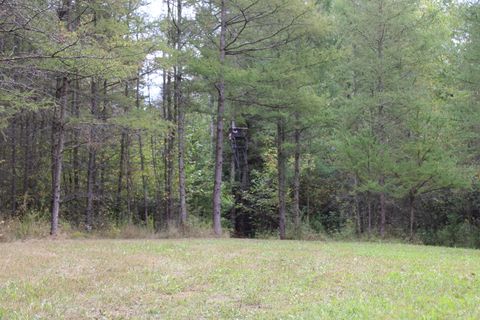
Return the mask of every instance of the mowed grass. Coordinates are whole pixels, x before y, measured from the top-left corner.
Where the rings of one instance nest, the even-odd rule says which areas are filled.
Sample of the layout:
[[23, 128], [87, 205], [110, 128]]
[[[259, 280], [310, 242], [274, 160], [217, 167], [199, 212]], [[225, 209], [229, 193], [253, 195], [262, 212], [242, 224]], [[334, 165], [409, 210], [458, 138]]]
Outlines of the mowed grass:
[[133, 241], [113, 240], [32, 241], [0, 244], [0, 319], [480, 319], [480, 251], [460, 249], [404, 245], [398, 244], [237, 240], [137, 240]]

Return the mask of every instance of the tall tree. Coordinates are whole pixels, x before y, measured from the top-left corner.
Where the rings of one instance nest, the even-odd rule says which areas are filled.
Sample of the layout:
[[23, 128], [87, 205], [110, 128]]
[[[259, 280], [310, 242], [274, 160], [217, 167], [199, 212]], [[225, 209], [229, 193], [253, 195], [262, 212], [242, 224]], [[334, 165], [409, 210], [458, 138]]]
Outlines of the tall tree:
[[[204, 44], [199, 46], [206, 64], [215, 65], [215, 70], [206, 70], [205, 66], [196, 66], [205, 77], [213, 82], [217, 92], [216, 129], [216, 139], [213, 201], [213, 209], [214, 231], [216, 235], [221, 235], [221, 202], [223, 161], [224, 127], [224, 117], [227, 111], [226, 107], [229, 91], [244, 88], [238, 81], [238, 71], [232, 67], [240, 61], [263, 51], [272, 50], [292, 41], [295, 36], [294, 27], [301, 23], [302, 17], [306, 14], [308, 6], [303, 2], [294, 3], [282, 0], [278, 0], [266, 3], [257, 1], [223, 0], [217, 3], [213, 2], [218, 6], [200, 7], [198, 19], [203, 29], [203, 35], [207, 40]], [[214, 19], [203, 19], [203, 12], [208, 11], [212, 16], [216, 9], [219, 13], [218, 25]], [[210, 43], [216, 43], [217, 58], [213, 59]], [[230, 56], [235, 57], [232, 61], [226, 58]], [[247, 67], [247, 63], [240, 67]], [[235, 112], [238, 116], [241, 112]]]
[[[218, 104], [216, 116], [216, 136], [214, 180], [213, 199], [213, 225], [214, 231], [217, 236], [220, 236], [222, 232], [221, 221], [221, 194], [222, 182], [223, 160], [223, 146], [224, 124], [225, 100], [225, 80], [223, 70], [220, 70], [219, 80], [215, 85], [218, 92]], [[225, 63], [225, 59], [227, 51], [227, 44], [226, 40], [227, 28], [227, 8], [228, 0], [221, 0], [220, 7], [220, 28], [219, 51], [219, 58], [220, 66], [223, 67]]]
[[[68, 99], [68, 92], [70, 84], [67, 74], [63, 74], [57, 78], [57, 96], [58, 102], [55, 107], [54, 119], [52, 126], [52, 193], [51, 216], [51, 228], [50, 232], [52, 236], [56, 236], [58, 232], [58, 223], [60, 206], [61, 184], [63, 165], [63, 155], [65, 139], [65, 122]], [[72, 32], [74, 27], [72, 18], [73, 4], [71, 0], [64, 0], [61, 7], [58, 10], [58, 16], [61, 21], [65, 21], [67, 32]]]

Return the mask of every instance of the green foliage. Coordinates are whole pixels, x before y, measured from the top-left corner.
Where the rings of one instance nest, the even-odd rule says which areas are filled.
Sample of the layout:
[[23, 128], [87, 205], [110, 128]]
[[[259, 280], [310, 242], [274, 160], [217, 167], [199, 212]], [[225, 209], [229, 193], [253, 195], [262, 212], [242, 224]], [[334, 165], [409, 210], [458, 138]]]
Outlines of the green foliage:
[[174, 125], [164, 120], [158, 110], [151, 108], [149, 109], [133, 109], [122, 115], [113, 118], [110, 122], [115, 125], [120, 127], [133, 129], [134, 130], [141, 130], [150, 134], [160, 136], [166, 133], [168, 128]]
[[447, 223], [438, 230], [424, 230], [419, 233], [420, 239], [426, 244], [455, 247], [480, 248], [480, 229], [477, 225], [473, 224], [467, 220], [462, 220], [462, 216], [452, 213], [447, 215]]
[[36, 211], [29, 211], [19, 218], [14, 219], [0, 220], [0, 242], [21, 240], [45, 238], [49, 235], [49, 217], [46, 212]]
[[[94, 226], [110, 237], [151, 235], [124, 223], [153, 226], [164, 222], [165, 203], [170, 199], [176, 212], [179, 198], [177, 128], [180, 111], [185, 111], [187, 203], [192, 224], [204, 226], [211, 220], [216, 116], [218, 81], [226, 81], [226, 108], [224, 120], [248, 128], [248, 181], [243, 187], [230, 175], [231, 149], [225, 128], [222, 204], [222, 224], [229, 229], [244, 228], [244, 236], [271, 237], [277, 235], [279, 198], [277, 148], [281, 146], [286, 158], [287, 237], [297, 236], [294, 224], [295, 153], [299, 153], [301, 235], [308, 237], [366, 238], [369, 217], [373, 239], [378, 228], [380, 195], [386, 195], [386, 226], [391, 236], [404, 237], [413, 212], [412, 228], [424, 242], [448, 245], [478, 246], [478, 190], [475, 186], [480, 152], [479, 56], [480, 36], [479, 5], [475, 2], [430, 1], [416, 0], [329, 1], [275, 0], [270, 1], [228, 0], [226, 62], [219, 63], [219, 1], [181, 1], [185, 12], [179, 25], [175, 15], [178, 2], [169, 1], [171, 11], [155, 20], [142, 12], [143, 0], [72, 1], [70, 21], [61, 16], [60, 2], [19, 0], [6, 2], [0, 14], [0, 75], [0, 190], [1, 214], [18, 219], [19, 238], [30, 234], [34, 218], [22, 214], [48, 207], [51, 200], [51, 164], [52, 136], [59, 127], [65, 129], [62, 182], [62, 218], [76, 226], [84, 225], [88, 185], [93, 187]], [[65, 123], [57, 123], [61, 76], [69, 80]], [[284, 125], [285, 139], [278, 146], [277, 123]], [[168, 168], [172, 171], [170, 196], [166, 190]], [[364, 310], [353, 304], [351, 314], [365, 314]], [[183, 231], [171, 226], [171, 236], [181, 235]], [[232, 223], [234, 210], [243, 221]], [[178, 70], [183, 74], [180, 87], [177, 81]], [[163, 75], [170, 82], [158, 84]], [[253, 292], [249, 300], [259, 299]], [[79, 231], [75, 237], [87, 236]]]
[[0, 131], [4, 129], [8, 126], [8, 121], [16, 114], [23, 110], [27, 110], [37, 112], [40, 110], [51, 108], [55, 104], [52, 100], [43, 96], [35, 90], [25, 91], [14, 91], [0, 87]]

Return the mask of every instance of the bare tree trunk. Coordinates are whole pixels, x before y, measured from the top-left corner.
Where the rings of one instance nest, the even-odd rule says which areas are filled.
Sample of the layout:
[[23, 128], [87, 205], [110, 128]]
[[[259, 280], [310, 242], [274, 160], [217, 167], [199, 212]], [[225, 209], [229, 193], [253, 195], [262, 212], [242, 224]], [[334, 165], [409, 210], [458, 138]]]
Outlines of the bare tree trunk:
[[[12, 119], [11, 126], [11, 187], [11, 195], [10, 193], [11, 201], [11, 216], [14, 217], [17, 209], [17, 142], [16, 138], [17, 130], [17, 117], [15, 114]], [[13, 51], [14, 55], [18, 54], [21, 45], [20, 38], [14, 35], [13, 44], [14, 44]], [[17, 75], [14, 70], [13, 79], [15, 82], [17, 79]]]
[[[167, 189], [168, 181], [167, 183], [168, 169], [167, 171], [168, 163], [168, 137], [169, 133], [168, 128], [166, 135], [163, 140], [163, 193], [161, 198], [163, 207], [162, 217], [161, 221], [161, 225], [159, 225], [159, 228], [167, 228], [168, 224], [169, 215], [167, 201], [168, 194], [167, 196], [168, 187]], [[169, 117], [169, 109], [167, 96], [168, 98], [169, 85], [167, 81], [167, 70], [163, 68], [162, 73], [162, 115], [164, 120], [168, 121]], [[160, 186], [160, 182], [158, 185]]]
[[31, 121], [30, 113], [25, 113], [24, 126], [24, 148], [23, 155], [24, 153], [23, 166], [23, 192], [22, 192], [24, 200], [24, 208], [27, 204], [27, 199], [29, 191], [29, 185], [30, 169], [29, 162], [32, 156], [31, 151]]
[[[224, 120], [223, 118], [225, 110], [225, 80], [221, 70], [220, 78], [216, 86], [218, 93], [218, 107], [217, 112], [216, 135], [215, 162], [214, 191], [213, 189], [213, 219], [214, 233], [218, 236], [222, 235], [221, 218], [221, 194], [222, 180], [223, 158], [223, 140]], [[221, 0], [221, 19], [220, 40], [219, 59], [222, 66], [225, 64], [226, 48], [227, 16], [227, 0]]]
[[368, 234], [371, 235], [372, 231], [372, 206], [370, 194], [371, 193], [367, 192], [367, 202], [368, 220]]
[[[36, 134], [38, 125], [36, 113], [32, 113], [32, 122], [31, 139], [30, 150], [28, 158], [28, 167], [29, 177], [33, 176], [38, 172], [38, 168], [34, 168], [34, 163], [39, 163], [37, 162], [38, 154], [38, 145], [37, 143], [38, 139], [38, 135]], [[35, 179], [29, 179], [28, 184], [29, 184], [29, 188], [31, 192], [32, 200], [31, 202], [34, 207], [38, 207], [38, 196], [36, 190], [37, 183]]]
[[[100, 180], [97, 192], [97, 196], [100, 201], [103, 201], [105, 194], [105, 185], [107, 166], [106, 167], [105, 153], [101, 151], [100, 156], [100, 160], [99, 164], [100, 168]], [[104, 123], [106, 121], [107, 117], [108, 100], [107, 93], [108, 92], [107, 85], [107, 80], [103, 79], [103, 93], [102, 91], [103, 98], [103, 106], [101, 111], [97, 109], [98, 115], [97, 113], [97, 118], [101, 119]]]
[[104, 201], [103, 200], [105, 196], [105, 191], [106, 173], [105, 156], [103, 152], [101, 152], [100, 157], [99, 163], [100, 169], [100, 180], [98, 186], [97, 196], [100, 201]]
[[161, 197], [160, 191], [161, 189], [161, 182], [160, 175], [158, 171], [157, 154], [157, 149], [154, 137], [152, 135], [151, 140], [152, 163], [152, 164], [155, 181], [155, 187], [156, 185], [155, 194], [155, 204], [154, 225], [155, 229], [157, 232], [160, 228], [160, 222], [159, 215], [160, 217]]
[[361, 217], [360, 206], [359, 197], [357, 193], [358, 179], [356, 173], [353, 178], [354, 180], [353, 185], [354, 183], [354, 201], [355, 213], [356, 227], [356, 231], [357, 235], [362, 233], [362, 221]]
[[[380, 33], [380, 37], [377, 42], [377, 55], [379, 62], [379, 71], [377, 87], [377, 94], [383, 95], [385, 90], [384, 75], [385, 70], [384, 67], [384, 35], [385, 33], [383, 29]], [[379, 184], [382, 190], [380, 193], [380, 234], [382, 238], [385, 236], [386, 214], [386, 192], [384, 191], [385, 183], [385, 175], [386, 174], [382, 173], [379, 179]], [[381, 145], [386, 145], [386, 141], [385, 122], [386, 120], [384, 115], [385, 111], [385, 104], [383, 100], [384, 98], [380, 95], [380, 102], [378, 108], [378, 117], [379, 127], [377, 132], [379, 139]], [[379, 2], [379, 13], [383, 15], [383, 2]], [[381, 148], [383, 154], [384, 153], [383, 148]], [[381, 28], [385, 28], [382, 25]]]
[[16, 195], [17, 191], [17, 174], [16, 169], [17, 163], [17, 155], [16, 126], [17, 120], [15, 115], [12, 120], [11, 127], [11, 216], [14, 217], [17, 207], [17, 199]]
[[51, 227], [50, 234], [55, 237], [58, 233], [58, 225], [61, 191], [61, 185], [63, 154], [65, 138], [65, 118], [67, 103], [67, 97], [69, 86], [69, 82], [66, 76], [58, 80], [60, 84], [59, 92], [59, 103], [55, 108], [52, 131], [52, 194], [51, 217]]
[[[72, 161], [73, 171], [73, 191], [76, 198], [80, 189], [79, 182], [79, 173], [80, 169], [79, 152], [79, 144], [78, 137], [79, 133], [80, 133], [78, 129], [74, 129], [73, 142], [73, 151], [72, 149], [73, 157]], [[79, 106], [78, 101], [79, 82], [78, 80], [75, 80], [74, 85], [72, 96], [72, 112], [75, 117], [79, 118], [80, 114]]]
[[[179, 196], [180, 208], [179, 217], [180, 225], [183, 229], [186, 225], [187, 221], [186, 185], [185, 168], [185, 159], [184, 161], [185, 153], [185, 106], [183, 102], [182, 81], [182, 67], [178, 64], [176, 67], [175, 92], [178, 116], [177, 123], [178, 145], [178, 162], [179, 184]], [[177, 19], [176, 23], [177, 29], [177, 51], [180, 52], [182, 48], [182, 0], [177, 0]]]
[[231, 224], [233, 229], [233, 233], [232, 231], [233, 236], [237, 236], [237, 210], [236, 206], [238, 199], [237, 195], [238, 193], [237, 186], [235, 182], [236, 176], [235, 160], [235, 156], [236, 155], [232, 154], [230, 164], [230, 184], [232, 187], [231, 191], [235, 198], [235, 202], [232, 206], [230, 213]]
[[[0, 139], [0, 159], [6, 159], [6, 149], [7, 149], [4, 143], [3, 139]], [[2, 192], [1, 194], [0, 192], [0, 208], [4, 208], [5, 207], [4, 203], [5, 203]], [[0, 210], [0, 219], [4, 219], [8, 217], [5, 215], [4, 214], [4, 210]], [[0, 178], [0, 185], [2, 185], [3, 187], [4, 179], [2, 175]], [[2, 165], [0, 163], [0, 169], [2, 169]], [[2, 41], [1, 38], [0, 41]]]
[[[171, 126], [168, 131], [165, 143], [165, 198], [165, 204], [166, 222], [168, 227], [172, 221], [174, 208], [173, 193], [173, 187], [174, 163], [173, 159], [174, 155], [174, 134], [173, 129]], [[166, 115], [167, 119], [171, 124], [174, 120], [172, 105], [172, 85], [171, 72], [169, 71], [167, 72], [166, 95]]]
[[[128, 129], [124, 128], [122, 130], [120, 152], [120, 160], [119, 167], [120, 171], [117, 186], [116, 203], [115, 207], [118, 214], [119, 212], [119, 219], [123, 222], [125, 216], [122, 210], [122, 201], [123, 177], [126, 176], [127, 184], [127, 212], [128, 218], [130, 215], [130, 200], [128, 192], [128, 172], [127, 164], [129, 149], [129, 138], [130, 140]], [[124, 93], [125, 97], [128, 97], [128, 81], [125, 84], [125, 89]]]
[[143, 206], [142, 219], [144, 220], [145, 224], [147, 224], [148, 218], [148, 196], [147, 181], [147, 177], [145, 171], [145, 156], [143, 150], [143, 142], [141, 133], [139, 133], [138, 138], [139, 147], [141, 171], [142, 176]]
[[115, 204], [115, 209], [117, 213], [118, 214], [119, 214], [118, 218], [123, 221], [123, 214], [121, 214], [121, 196], [123, 183], [123, 179], [125, 163], [125, 147], [127, 136], [126, 130], [122, 128], [120, 147], [119, 173], [117, 185], [116, 199]]
[[285, 127], [284, 119], [280, 118], [277, 121], [277, 162], [278, 184], [278, 203], [279, 215], [279, 235], [281, 240], [286, 239], [286, 158], [283, 143], [284, 145], [285, 139]]
[[[87, 196], [86, 221], [86, 227], [87, 231], [91, 231], [93, 224], [93, 215], [95, 192], [94, 188], [96, 180], [96, 149], [95, 124], [90, 125], [89, 140], [89, 158], [88, 162], [87, 183]], [[97, 84], [93, 78], [91, 81], [91, 113], [94, 119], [96, 118], [98, 109], [98, 91]]]
[[414, 207], [415, 201], [415, 195], [412, 191], [409, 196], [409, 201], [410, 219], [410, 239], [413, 240], [414, 236], [415, 217], [415, 205]]
[[94, 193], [94, 189], [96, 178], [96, 150], [90, 150], [89, 153], [88, 167], [87, 178], [87, 201], [85, 227], [87, 231], [91, 231], [93, 224], [93, 219], [94, 199], [95, 195]]
[[185, 137], [184, 133], [185, 119], [185, 114], [182, 105], [179, 110], [178, 129], [178, 161], [179, 183], [179, 189], [180, 211], [180, 222], [181, 226], [185, 226], [187, 222], [187, 216], [186, 187], [185, 162]]
[[294, 217], [295, 231], [297, 237], [301, 236], [300, 235], [301, 229], [300, 230], [301, 224], [300, 197], [300, 167], [301, 147], [300, 143], [301, 135], [300, 128], [298, 128], [299, 115], [296, 111], [295, 116], [297, 123], [297, 128], [295, 128], [294, 137], [295, 148], [294, 161], [294, 176], [293, 191], [294, 195], [293, 204]]
[[209, 123], [210, 139], [210, 144], [212, 152], [212, 159], [216, 158], [215, 157], [216, 134], [215, 130], [216, 124], [214, 112], [215, 105], [214, 96], [210, 94], [209, 101], [209, 106], [212, 111], [212, 115]]
[[[68, 101], [68, 94], [70, 83], [66, 75], [64, 75], [56, 79], [59, 85], [58, 92], [58, 103], [55, 107], [54, 111], [52, 127], [52, 192], [51, 215], [51, 228], [50, 233], [54, 238], [58, 233], [58, 226], [61, 192], [61, 182], [63, 170], [63, 155], [65, 139], [65, 120]], [[62, 5], [63, 16], [59, 16], [60, 20], [66, 21], [67, 30], [71, 32], [73, 28], [73, 26], [70, 12], [72, 8], [72, 0], [63, 0]]]
[[[142, 180], [143, 202], [143, 209], [142, 218], [146, 225], [148, 220], [148, 204], [147, 200], [148, 196], [147, 183], [147, 177], [145, 171], [145, 157], [143, 151], [143, 147], [142, 134], [140, 131], [138, 134], [138, 138], [140, 158], [141, 172]], [[140, 75], [138, 72], [136, 83], [136, 108], [140, 110]]]
[[130, 152], [131, 138], [130, 134], [127, 134], [126, 142], [125, 147], [125, 151], [126, 173], [126, 180], [127, 202], [127, 215], [128, 223], [132, 223], [133, 219], [133, 209], [134, 205], [132, 197], [134, 195], [133, 190], [133, 184], [132, 177], [133, 173]]
[[[383, 238], [385, 235], [386, 215], [386, 197], [385, 192], [382, 191], [380, 194], [380, 236]], [[380, 179], [380, 186], [383, 187], [385, 183], [383, 175]]]
[[[65, 119], [68, 101], [68, 93], [70, 86], [70, 82], [65, 74], [57, 79], [57, 83], [60, 85], [58, 95], [58, 105], [55, 106], [52, 127], [52, 195], [51, 218], [50, 234], [55, 237], [58, 233], [58, 223], [60, 208], [61, 186], [63, 170], [63, 151], [65, 143]], [[73, 31], [72, 21], [70, 12], [72, 8], [72, 0], [63, 0], [62, 5], [63, 16], [59, 16], [60, 20], [66, 21], [67, 29], [69, 31]]]
[[[175, 132], [174, 125], [176, 120], [175, 116], [177, 107], [176, 94], [176, 83], [173, 83], [173, 94], [172, 91], [172, 70], [170, 69], [164, 70], [163, 79], [163, 85], [164, 89], [163, 96], [163, 106], [164, 118], [170, 123], [164, 143], [164, 175], [165, 183], [164, 181], [165, 217], [165, 225], [168, 229], [171, 224], [174, 217], [174, 201], [173, 197], [174, 193], [173, 187], [174, 179], [174, 162]], [[167, 16], [174, 28], [176, 23], [173, 11], [171, 0], [166, 1], [167, 7]], [[176, 38], [176, 34], [172, 30], [169, 34], [168, 40], [170, 45], [175, 46]], [[173, 80], [176, 81], [176, 69], [173, 67]]]

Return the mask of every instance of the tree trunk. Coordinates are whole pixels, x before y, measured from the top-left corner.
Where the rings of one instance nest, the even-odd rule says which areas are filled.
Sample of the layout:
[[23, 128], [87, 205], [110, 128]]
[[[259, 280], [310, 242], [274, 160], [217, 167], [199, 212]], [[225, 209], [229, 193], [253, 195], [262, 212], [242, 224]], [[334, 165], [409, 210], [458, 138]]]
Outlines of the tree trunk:
[[[143, 151], [142, 131], [138, 133], [138, 138], [140, 158], [141, 172], [142, 180], [143, 202], [143, 206], [142, 219], [146, 225], [148, 221], [148, 204], [147, 200], [148, 198], [147, 181], [147, 177], [145, 171], [145, 157]], [[136, 86], [136, 107], [138, 111], [140, 108], [140, 75], [138, 71], [137, 75]]]
[[[380, 236], [383, 238], [385, 235], [386, 215], [386, 197], [385, 192], [382, 191], [380, 194]], [[383, 175], [380, 179], [379, 183], [381, 187], [383, 187], [385, 183]]]
[[[215, 235], [219, 236], [222, 234], [221, 219], [221, 194], [222, 180], [223, 158], [223, 140], [224, 120], [223, 118], [225, 110], [225, 83], [223, 71], [221, 71], [219, 80], [216, 86], [218, 93], [218, 107], [217, 111], [216, 134], [215, 163], [214, 189], [213, 192], [213, 223]], [[221, 23], [220, 36], [219, 59], [221, 65], [225, 65], [226, 48], [227, 16], [227, 0], [221, 0]]]
[[[176, 66], [175, 93], [175, 99], [177, 106], [178, 117], [177, 122], [178, 148], [178, 162], [179, 184], [179, 196], [180, 208], [179, 217], [180, 225], [183, 229], [186, 225], [187, 221], [186, 185], [185, 168], [185, 132], [184, 134], [185, 126], [185, 106], [183, 102], [182, 81], [182, 67], [178, 65]], [[177, 51], [180, 52], [182, 48], [182, 0], [177, 0], [177, 19], [176, 23], [177, 29]]]
[[98, 164], [100, 168], [100, 180], [98, 186], [97, 194], [97, 198], [102, 202], [104, 201], [105, 195], [106, 174], [106, 166], [105, 153], [101, 151], [100, 155], [100, 159]]
[[87, 201], [85, 227], [87, 231], [91, 231], [93, 224], [93, 220], [94, 198], [95, 196], [94, 187], [96, 179], [96, 152], [92, 146], [90, 151], [89, 149], [89, 154], [87, 178]]
[[36, 113], [32, 113], [32, 127], [31, 132], [30, 151], [28, 157], [28, 167], [29, 177], [28, 186], [31, 193], [32, 201], [31, 199], [32, 206], [38, 208], [39, 206], [38, 195], [36, 191], [37, 187], [37, 183], [36, 179], [31, 179], [31, 177], [38, 173], [38, 166], [34, 168], [34, 164], [38, 163], [38, 143], [37, 143], [39, 136], [35, 133], [37, 132], [38, 124]]
[[369, 236], [371, 235], [372, 231], [372, 206], [370, 194], [371, 193], [367, 192], [367, 202], [368, 220], [368, 232]]
[[295, 116], [297, 123], [297, 128], [295, 128], [294, 137], [295, 148], [294, 161], [294, 167], [293, 196], [293, 206], [294, 216], [295, 232], [297, 237], [301, 236], [300, 235], [301, 229], [301, 222], [300, 199], [300, 168], [301, 146], [300, 141], [301, 137], [301, 133], [298, 127], [299, 115], [296, 111]]
[[[17, 130], [17, 118], [15, 114], [12, 119], [11, 126], [11, 187], [11, 195], [10, 193], [11, 201], [11, 216], [14, 217], [17, 209], [17, 142], [16, 138]], [[17, 55], [19, 50], [21, 50], [20, 45], [21, 47], [20, 38], [14, 34], [13, 43], [14, 47], [13, 48], [13, 54]], [[17, 80], [17, 75], [14, 70], [13, 79], [16, 83]]]
[[357, 193], [358, 180], [357, 175], [353, 175], [354, 183], [353, 181], [354, 187], [354, 207], [355, 213], [356, 227], [356, 231], [357, 235], [361, 234], [363, 232], [362, 227], [362, 223], [359, 197]]
[[59, 80], [60, 85], [58, 97], [59, 97], [59, 103], [55, 108], [52, 131], [52, 193], [51, 216], [51, 227], [50, 234], [55, 237], [58, 233], [58, 225], [61, 191], [61, 185], [63, 154], [65, 138], [65, 116], [67, 104], [67, 97], [69, 86], [69, 82], [66, 75]]
[[125, 129], [122, 129], [120, 147], [119, 173], [117, 185], [116, 199], [115, 204], [115, 209], [117, 213], [120, 216], [116, 217], [120, 220], [123, 220], [123, 215], [121, 212], [122, 208], [121, 207], [121, 196], [123, 183], [123, 179], [125, 163], [125, 146], [127, 137], [127, 133]]
[[33, 121], [30, 116], [30, 113], [25, 113], [24, 130], [24, 147], [23, 158], [24, 156], [23, 163], [23, 190], [22, 192], [24, 200], [24, 207], [28, 205], [27, 201], [29, 190], [30, 167], [29, 162], [32, 157], [31, 150], [31, 142], [30, 140], [32, 135], [31, 130], [31, 121]]
[[133, 183], [132, 179], [133, 173], [130, 151], [131, 139], [131, 135], [127, 134], [125, 149], [126, 174], [127, 208], [127, 219], [128, 223], [132, 223], [134, 203], [132, 197], [134, 195], [133, 188]]
[[[50, 233], [54, 238], [58, 233], [58, 225], [61, 195], [61, 184], [63, 169], [63, 155], [65, 139], [65, 124], [66, 110], [68, 102], [68, 94], [70, 83], [66, 75], [63, 75], [56, 80], [59, 84], [58, 101], [58, 105], [55, 105], [52, 128], [52, 191], [51, 214], [51, 228]], [[62, 11], [65, 13], [60, 17], [59, 15], [60, 20], [66, 21], [67, 29], [69, 31], [73, 31], [73, 26], [70, 12], [72, 8], [72, 0], [63, 0], [62, 7]]]
[[209, 98], [209, 106], [212, 111], [212, 114], [209, 122], [210, 142], [210, 146], [212, 151], [211, 155], [213, 160], [214, 158], [215, 160], [215, 153], [216, 137], [215, 126], [216, 128], [215, 114], [214, 116], [215, 110], [214, 112], [215, 107], [215, 103], [213, 94], [211, 94]]
[[[164, 175], [165, 181], [164, 185], [165, 213], [165, 224], [167, 228], [169, 228], [174, 217], [174, 201], [173, 197], [174, 193], [173, 187], [174, 179], [174, 163], [175, 131], [174, 126], [176, 119], [177, 104], [176, 97], [176, 68], [173, 68], [173, 84], [172, 81], [172, 71], [170, 68], [164, 71], [163, 79], [164, 93], [163, 107], [164, 117], [169, 123], [167, 134], [164, 144], [164, 164], [165, 170]], [[167, 7], [167, 13], [168, 21], [172, 22], [174, 28], [175, 26], [175, 21], [171, 0], [166, 1]], [[170, 45], [175, 46], [176, 38], [176, 33], [170, 32], [168, 40]], [[172, 93], [172, 85], [174, 86]]]
[[138, 136], [139, 149], [142, 180], [143, 203], [142, 218], [145, 224], [147, 224], [148, 220], [148, 196], [147, 181], [147, 177], [145, 171], [145, 156], [143, 150], [143, 142], [141, 133], [139, 133]]
[[[89, 140], [89, 147], [88, 145], [89, 154], [87, 178], [87, 202], [85, 226], [87, 231], [91, 231], [93, 224], [93, 215], [95, 192], [94, 188], [96, 180], [96, 145], [95, 128], [95, 124], [90, 125]], [[98, 91], [97, 84], [93, 78], [91, 84], [91, 113], [94, 119], [96, 119], [98, 112]]]
[[237, 186], [235, 182], [236, 178], [235, 157], [234, 153], [233, 155], [232, 153], [230, 164], [230, 184], [232, 188], [231, 191], [235, 198], [235, 202], [232, 206], [231, 210], [230, 211], [230, 216], [232, 228], [233, 229], [232, 234], [234, 236], [239, 236], [242, 230], [238, 230], [237, 227], [237, 210], [236, 205], [238, 200], [239, 200], [237, 196], [238, 194]]
[[415, 209], [414, 205], [415, 201], [415, 195], [414, 193], [410, 193], [409, 197], [409, 201], [410, 219], [410, 240], [413, 240], [414, 234], [415, 215]]
[[[80, 189], [79, 182], [80, 163], [79, 158], [79, 144], [78, 137], [80, 133], [80, 130], [74, 128], [73, 143], [73, 151], [72, 149], [73, 157], [72, 161], [73, 171], [73, 191], [76, 198]], [[80, 89], [79, 86], [79, 81], [75, 79], [74, 86], [72, 96], [72, 112], [75, 117], [78, 118], [80, 117], [80, 113], [78, 101], [78, 93]]]
[[[163, 142], [163, 160], [164, 164], [163, 169], [163, 193], [161, 198], [163, 207], [163, 211], [162, 215], [161, 224], [158, 228], [167, 228], [168, 224], [169, 215], [167, 202], [168, 192], [168, 184], [167, 180], [168, 176], [168, 157], [169, 149], [168, 151], [169, 127]], [[169, 121], [169, 107], [168, 105], [169, 85], [167, 81], [167, 75], [168, 71], [165, 69], [162, 70], [162, 115], [164, 120]]]
[[278, 195], [279, 225], [279, 235], [281, 240], [286, 239], [286, 158], [284, 149], [285, 133], [285, 122], [283, 118], [279, 118], [277, 122], [277, 163], [278, 185]]
[[17, 207], [17, 199], [16, 195], [17, 191], [17, 174], [16, 170], [17, 162], [17, 155], [16, 126], [17, 120], [15, 115], [12, 120], [11, 127], [11, 195], [10, 193], [11, 201], [11, 216], [14, 217]]
[[[116, 210], [119, 214], [119, 219], [123, 222], [125, 219], [125, 215], [122, 211], [122, 207], [121, 205], [122, 201], [123, 177], [126, 176], [127, 202], [127, 216], [129, 220], [131, 213], [130, 193], [129, 186], [129, 159], [128, 159], [130, 139], [130, 135], [127, 128], [123, 128], [122, 131], [120, 153], [120, 160], [119, 167], [120, 171], [117, 185], [116, 204], [115, 206]], [[127, 98], [129, 93], [128, 80], [125, 84], [124, 94]], [[128, 107], [125, 109], [128, 111]]]
[[[174, 169], [173, 167], [174, 163], [173, 159], [174, 155], [174, 134], [173, 129], [174, 128], [170, 127], [167, 133], [165, 149], [165, 211], [167, 228], [169, 226], [173, 217], [174, 206], [173, 195], [173, 181]], [[174, 119], [172, 107], [172, 81], [171, 72], [169, 71], [167, 72], [166, 95], [166, 117], [170, 124], [173, 124]]]
[[157, 149], [155, 141], [155, 139], [152, 135], [151, 140], [152, 163], [152, 164], [155, 181], [155, 204], [154, 223], [154, 227], [157, 232], [160, 228], [160, 221], [159, 216], [160, 218], [161, 196], [160, 192], [161, 188], [161, 180], [160, 175], [158, 171], [157, 155]]
[[[386, 139], [385, 124], [386, 120], [385, 115], [385, 105], [383, 96], [385, 89], [384, 73], [386, 72], [384, 68], [384, 25], [381, 25], [380, 36], [377, 42], [377, 57], [379, 61], [379, 70], [377, 88], [377, 92], [380, 96], [380, 99], [378, 107], [378, 132], [377, 132], [380, 143], [382, 145], [381, 149], [382, 151], [381, 155], [383, 156], [384, 152], [384, 147], [386, 144]], [[386, 212], [386, 192], [384, 191], [385, 183], [385, 174], [383, 171], [379, 179], [379, 184], [382, 190], [380, 194], [380, 234], [382, 238], [385, 236]], [[379, 2], [379, 13], [383, 15], [383, 2]]]
[[186, 186], [185, 163], [185, 137], [184, 133], [185, 119], [185, 112], [181, 106], [179, 110], [178, 129], [178, 161], [179, 183], [180, 217], [180, 223], [183, 228], [187, 222], [187, 213], [186, 190]]
[[[107, 169], [105, 156], [105, 152], [100, 152], [100, 161], [98, 164], [100, 167], [100, 181], [98, 187], [97, 194], [96, 195], [99, 200], [103, 202], [105, 198], [105, 193], [106, 173]], [[107, 88], [107, 80], [103, 79], [103, 93], [102, 91], [103, 98], [103, 103], [102, 110], [97, 110], [97, 118], [103, 120], [101, 121], [106, 122], [107, 118], [108, 99], [107, 94], [108, 89]]]

